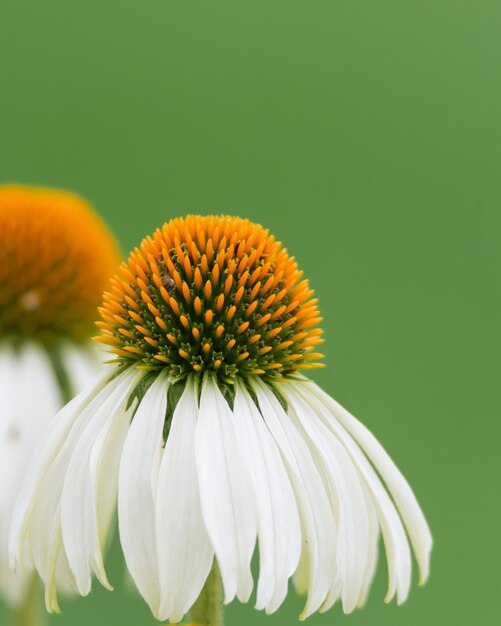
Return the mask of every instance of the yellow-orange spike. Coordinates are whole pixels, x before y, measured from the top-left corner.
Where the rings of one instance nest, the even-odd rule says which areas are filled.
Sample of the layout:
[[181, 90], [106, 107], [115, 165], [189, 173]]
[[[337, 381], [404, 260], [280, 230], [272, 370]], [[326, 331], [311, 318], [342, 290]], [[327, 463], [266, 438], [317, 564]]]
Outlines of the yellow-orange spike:
[[185, 300], [188, 305], [191, 301], [191, 297], [190, 290], [186, 282], [183, 282], [182, 287], [182, 292]]
[[236, 306], [231, 306], [228, 310], [226, 316], [227, 321], [229, 321], [230, 322], [235, 314], [236, 310]]
[[283, 306], [279, 307], [272, 315], [271, 319], [273, 320], [277, 320], [276, 319], [284, 314], [286, 308], [284, 304]]
[[203, 351], [207, 354], [209, 353], [211, 349], [211, 345], [207, 342], [203, 345]]
[[179, 306], [177, 302], [174, 298], [170, 297], [169, 300], [169, 304], [172, 310], [175, 314], [175, 315], [179, 316], [180, 312], [180, 310]]
[[193, 271], [190, 259], [187, 255], [184, 258], [184, 267], [186, 275], [188, 279], [192, 279], [193, 277]]
[[275, 295], [273, 294], [271, 294], [265, 301], [261, 307], [260, 309], [261, 311], [265, 311], [268, 307], [272, 305], [275, 299]]
[[236, 344], [236, 340], [234, 339], [232, 339], [228, 341], [226, 345], [226, 348], [228, 351], [232, 349]]
[[240, 354], [237, 359], [239, 361], [247, 359], [249, 356], [249, 352], [244, 352]]
[[156, 306], [151, 303], [148, 303], [148, 308], [151, 314], [155, 316], [160, 316], [161, 314], [161, 313]]
[[214, 247], [212, 239], [209, 239], [207, 243], [206, 251], [207, 259], [211, 262], [214, 254]]
[[202, 257], [200, 265], [200, 270], [202, 274], [203, 278], [205, 278], [207, 274], [208, 270], [208, 263], [207, 256], [205, 253]]
[[144, 321], [141, 315], [140, 315], [134, 311], [130, 311], [129, 314], [132, 319], [138, 324], [143, 324], [144, 322]]
[[203, 281], [202, 274], [199, 267], [196, 267], [194, 274], [195, 286], [199, 291], [202, 287]]
[[265, 324], [270, 320], [271, 316], [271, 314], [270, 313], [266, 313], [258, 322], [257, 321], [256, 328], [259, 328]]
[[155, 319], [156, 324], [160, 327], [161, 330], [165, 331], [167, 330], [167, 326], [165, 322], [161, 317], [157, 316]]
[[220, 274], [219, 266], [217, 264], [212, 268], [211, 279], [212, 283], [215, 288], [218, 282], [219, 282], [219, 278]]
[[269, 277], [264, 284], [262, 290], [263, 294], [266, 294], [272, 286], [274, 281], [274, 275], [273, 275]]
[[256, 298], [259, 291], [261, 287], [261, 282], [259, 281], [260, 282], [256, 283], [252, 289], [249, 297], [250, 301], [252, 301]]
[[243, 286], [241, 286], [237, 291], [234, 296], [233, 300], [235, 304], [238, 304], [241, 300], [245, 292], [245, 290]]
[[224, 304], [225, 299], [224, 294], [219, 294], [219, 295], [216, 301], [216, 308], [217, 312], [221, 312], [222, 309]]
[[250, 271], [246, 270], [245, 271], [241, 276], [238, 282], [239, 287], [244, 287], [249, 277], [249, 272]]
[[196, 327], [192, 328], [192, 334], [194, 338], [198, 341], [199, 341], [201, 336], [199, 331]]
[[215, 333], [217, 338], [219, 339], [223, 335], [224, 331], [225, 330], [223, 325], [218, 325], [218, 326]]
[[238, 331], [240, 335], [241, 334], [247, 330], [249, 326], [249, 322], [248, 321], [243, 323], [238, 327]]
[[204, 294], [207, 301], [208, 301], [211, 299], [212, 295], [212, 284], [210, 280], [207, 280], [205, 284], [204, 290]]
[[267, 333], [266, 336], [267, 339], [271, 339], [277, 336], [282, 331], [282, 327], [276, 327]]
[[213, 310], [207, 310], [205, 313], [205, 320], [208, 325], [212, 324], [212, 322], [214, 315], [212, 311]]
[[233, 284], [233, 275], [231, 274], [229, 274], [226, 279], [225, 281], [224, 288], [224, 294], [227, 295], [228, 295], [230, 291]]
[[183, 326], [187, 329], [190, 327], [190, 323], [188, 318], [183, 314], [181, 315], [180, 316], [180, 320]]
[[191, 242], [190, 250], [193, 262], [195, 265], [198, 264], [200, 258], [200, 254], [195, 242]]
[[197, 315], [201, 315], [202, 311], [202, 302], [199, 296], [196, 296], [194, 300], [194, 308]]
[[245, 313], [246, 318], [247, 317], [250, 317], [257, 307], [258, 305], [258, 301], [256, 300], [250, 304]]

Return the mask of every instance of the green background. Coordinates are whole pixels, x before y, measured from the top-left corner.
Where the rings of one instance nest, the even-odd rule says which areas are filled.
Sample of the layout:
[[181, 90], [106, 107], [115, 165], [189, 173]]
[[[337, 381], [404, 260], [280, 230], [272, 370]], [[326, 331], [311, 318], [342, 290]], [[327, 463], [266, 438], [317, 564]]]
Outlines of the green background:
[[[318, 294], [324, 318], [327, 364], [314, 378], [374, 431], [410, 480], [429, 519], [435, 540], [431, 577], [424, 589], [414, 587], [404, 607], [383, 604], [386, 577], [384, 557], [366, 609], [345, 618], [339, 608], [309, 620], [310, 625], [489, 625], [497, 623], [500, 561], [499, 496], [500, 249], [501, 9], [498, 1], [334, 1], [262, 0], [221, 2], [102, 0], [0, 0], [0, 179], [67, 187], [86, 195], [119, 235], [124, 252], [168, 218], [188, 212], [232, 212], [266, 224], [297, 258]], [[108, 564], [117, 592], [95, 588], [90, 598], [65, 603], [63, 615], [49, 619], [49, 624], [138, 626], [154, 623], [143, 601], [125, 588], [119, 547], [115, 544]], [[236, 603], [227, 609], [227, 624], [295, 624], [302, 600], [292, 595], [272, 618]], [[0, 624], [8, 620], [0, 608]]]

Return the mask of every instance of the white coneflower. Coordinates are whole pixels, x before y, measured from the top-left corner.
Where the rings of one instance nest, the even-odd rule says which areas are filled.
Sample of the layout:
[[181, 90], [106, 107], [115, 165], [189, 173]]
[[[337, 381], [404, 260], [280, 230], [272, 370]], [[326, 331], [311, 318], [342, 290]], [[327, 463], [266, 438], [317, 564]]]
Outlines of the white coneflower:
[[14, 504], [37, 444], [42, 438], [49, 422], [65, 402], [95, 378], [99, 362], [90, 342], [95, 312], [103, 291], [119, 262], [117, 247], [110, 233], [85, 201], [70, 193], [52, 190], [10, 185], [0, 187], [0, 559], [0, 593], [14, 610], [24, 603], [28, 594], [32, 575], [20, 572], [15, 575], [9, 570], [8, 553], [8, 534]]
[[427, 577], [432, 539], [425, 519], [409, 485], [378, 442], [365, 427], [300, 372], [317, 365], [316, 346], [321, 342], [317, 304], [293, 257], [262, 227], [237, 217], [189, 217], [168, 222], [134, 250], [114, 278], [101, 310], [102, 342], [109, 345], [117, 358], [97, 386], [68, 405], [57, 419], [37, 469], [19, 500], [12, 539], [12, 558], [36, 567], [45, 581], [47, 608], [57, 610], [56, 577], [58, 573], [83, 596], [89, 592], [93, 572], [105, 586], [109, 586], [103, 564], [103, 548], [117, 498], [120, 536], [128, 570], [157, 619], [178, 622], [187, 612], [198, 623], [217, 623], [216, 601], [220, 574], [226, 603], [236, 598], [246, 603], [252, 592], [251, 560], [257, 541], [260, 560], [256, 607], [273, 613], [286, 597], [290, 576], [307, 598], [303, 618], [340, 600], [347, 613], [364, 603], [376, 567], [379, 530], [383, 536], [389, 568], [388, 601], [395, 595], [399, 603], [406, 599], [411, 581], [411, 543], [423, 582]]

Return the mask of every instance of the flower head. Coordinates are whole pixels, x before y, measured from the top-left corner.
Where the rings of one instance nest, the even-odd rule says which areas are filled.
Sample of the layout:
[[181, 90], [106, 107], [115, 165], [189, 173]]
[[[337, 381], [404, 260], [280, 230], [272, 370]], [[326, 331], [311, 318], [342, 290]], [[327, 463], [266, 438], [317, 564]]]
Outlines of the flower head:
[[22, 604], [28, 589], [30, 576], [22, 572], [12, 574], [8, 565], [8, 534], [14, 504], [37, 446], [42, 441], [50, 421], [65, 402], [94, 380], [100, 362], [90, 341], [97, 306], [111, 274], [119, 262], [117, 246], [110, 232], [84, 200], [68, 192], [11, 185], [0, 187], [0, 525], [0, 592], [12, 606]]
[[19, 500], [11, 543], [13, 559], [36, 567], [45, 582], [48, 609], [57, 610], [56, 577], [63, 570], [66, 582], [83, 594], [89, 593], [93, 572], [109, 588], [102, 555], [117, 497], [120, 539], [129, 571], [156, 618], [177, 621], [205, 596], [219, 569], [226, 603], [237, 597], [245, 603], [253, 590], [250, 562], [257, 542], [260, 560], [256, 607], [273, 613], [286, 597], [290, 577], [307, 597], [303, 618], [340, 600], [346, 613], [364, 604], [376, 566], [380, 531], [383, 536], [389, 567], [388, 601], [396, 594], [398, 602], [406, 600], [411, 580], [411, 543], [424, 582], [428, 574], [431, 537], [425, 518], [407, 482], [372, 433], [300, 372], [315, 365], [320, 355], [313, 351], [321, 340], [316, 302], [294, 259], [262, 227], [236, 217], [191, 217], [170, 221], [133, 251], [114, 278], [101, 310], [103, 335], [99, 340], [108, 345], [116, 357], [94, 389], [79, 396], [61, 412], [40, 462]]
[[105, 334], [97, 340], [108, 344], [124, 364], [132, 363], [151, 370], [164, 369], [171, 377], [182, 378], [190, 374], [212, 372], [220, 383], [233, 384], [237, 377], [256, 375], [269, 380], [287, 377], [300, 369], [315, 367], [321, 355], [311, 351], [320, 341], [321, 329], [314, 328], [320, 321], [317, 303], [295, 260], [266, 229], [247, 220], [229, 216], [215, 217], [189, 216], [171, 221], [143, 241], [139, 249], [135, 249], [113, 280], [113, 289], [105, 297], [100, 326]]
[[35, 338], [38, 342], [49, 343], [61, 337], [77, 341], [88, 339], [91, 334], [96, 310], [109, 279], [119, 262], [118, 250], [114, 239], [102, 221], [83, 199], [70, 192], [40, 188], [7, 185], [0, 187], [0, 337], [5, 338]]

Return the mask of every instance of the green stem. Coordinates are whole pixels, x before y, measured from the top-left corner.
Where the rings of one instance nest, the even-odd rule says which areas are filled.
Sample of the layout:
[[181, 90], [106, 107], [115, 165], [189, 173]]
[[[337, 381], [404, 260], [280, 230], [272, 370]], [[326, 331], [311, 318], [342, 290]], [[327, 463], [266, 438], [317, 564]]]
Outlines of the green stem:
[[222, 590], [219, 569], [215, 559], [212, 568], [199, 597], [189, 612], [190, 619], [196, 623], [205, 626], [222, 626], [223, 622], [222, 607]]
[[28, 586], [23, 604], [15, 611], [13, 613], [12, 626], [42, 626], [44, 623], [44, 613], [42, 603], [42, 595], [39, 579], [34, 575]]
[[71, 382], [64, 364], [59, 347], [57, 346], [53, 346], [47, 347], [46, 351], [50, 361], [59, 386], [60, 394], [60, 398], [63, 405], [69, 402], [74, 397], [74, 391], [72, 388]]
[[47, 347], [46, 351], [50, 361], [59, 386], [61, 401], [63, 405], [69, 402], [74, 397], [74, 391], [72, 388], [71, 382], [64, 364], [59, 347], [55, 346]]

